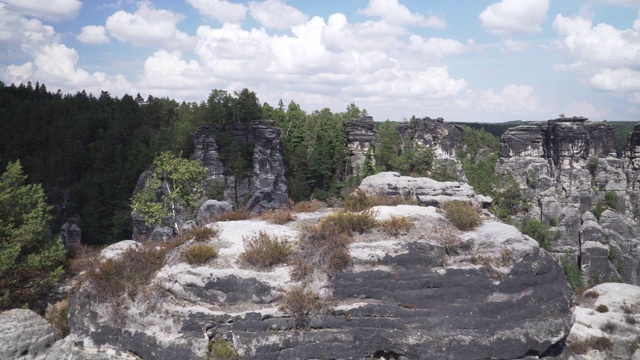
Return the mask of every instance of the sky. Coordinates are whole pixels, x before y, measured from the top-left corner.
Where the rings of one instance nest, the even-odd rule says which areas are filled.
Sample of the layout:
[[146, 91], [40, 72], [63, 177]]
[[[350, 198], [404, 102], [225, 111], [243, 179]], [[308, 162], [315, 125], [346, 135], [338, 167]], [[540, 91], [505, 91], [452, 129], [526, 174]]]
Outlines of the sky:
[[103, 90], [121, 98], [124, 94], [161, 97], [190, 102], [204, 102], [214, 88], [232, 92], [248, 88], [275, 108], [281, 99], [285, 105], [294, 100], [307, 112], [329, 108], [335, 112], [344, 111], [351, 102], [366, 110], [377, 121], [399, 121], [412, 117], [442, 117], [447, 121], [472, 122], [501, 122], [515, 120], [546, 120], [560, 116], [584, 116], [593, 120], [640, 121], [640, 0], [320, 0], [139, 0], [0, 0], [0, 80], [7, 85], [29, 82], [45, 84], [48, 90], [74, 94], [83, 90], [98, 96]]

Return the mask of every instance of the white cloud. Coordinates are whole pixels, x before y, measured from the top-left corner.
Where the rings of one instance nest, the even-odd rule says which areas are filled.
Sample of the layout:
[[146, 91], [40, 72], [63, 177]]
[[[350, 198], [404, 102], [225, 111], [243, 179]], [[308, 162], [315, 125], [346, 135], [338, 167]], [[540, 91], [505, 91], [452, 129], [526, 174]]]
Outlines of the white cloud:
[[541, 111], [540, 99], [534, 94], [534, 90], [533, 86], [512, 84], [504, 87], [498, 94], [491, 89], [480, 92], [476, 100], [476, 107], [481, 110], [489, 112], [494, 112], [521, 115], [527, 115]]
[[307, 16], [297, 9], [291, 6], [289, 6], [279, 0], [266, 0], [262, 2], [251, 1], [249, 5], [250, 14], [256, 21], [267, 28], [286, 29], [305, 23], [307, 19]]
[[501, 2], [489, 5], [479, 16], [483, 27], [493, 34], [501, 35], [518, 34], [529, 34], [537, 32], [541, 30], [540, 24], [546, 18], [546, 14], [549, 8], [549, 0], [501, 0]]
[[106, 30], [104, 26], [97, 26], [91, 25], [82, 27], [81, 33], [75, 38], [83, 43], [92, 44], [100, 44], [109, 43], [110, 40], [106, 33]]
[[606, 108], [601, 108], [594, 105], [588, 102], [583, 100], [579, 100], [571, 103], [565, 106], [565, 110], [561, 112], [567, 117], [576, 116], [583, 116], [593, 120], [602, 120], [606, 118], [611, 115], [611, 110]]
[[526, 42], [522, 41], [518, 41], [510, 39], [502, 39], [502, 51], [506, 53], [514, 53], [525, 52], [529, 47], [529, 46]]
[[417, 35], [411, 35], [409, 38], [409, 49], [413, 50], [421, 55], [421, 57], [426, 57], [430, 59], [442, 59], [447, 56], [452, 55], [459, 55], [465, 51], [465, 45], [455, 40], [436, 37], [432, 37], [425, 41], [423, 38]]
[[247, 7], [242, 4], [232, 3], [226, 0], [187, 0], [188, 3], [195, 8], [202, 14], [217, 20], [223, 23], [238, 23], [245, 19]]
[[74, 19], [78, 14], [82, 6], [81, 1], [77, 0], [5, 0], [2, 1], [16, 9], [19, 13], [44, 19], [49, 20], [57, 21], [69, 19]]
[[184, 16], [165, 10], [154, 10], [148, 2], [141, 2], [137, 11], [133, 14], [122, 11], [118, 11], [107, 18], [106, 24], [106, 28], [111, 36], [122, 42], [130, 43], [137, 46], [146, 46], [170, 49], [187, 49], [193, 46], [193, 38], [186, 34], [180, 31], [176, 27], [177, 23], [183, 20]]
[[446, 22], [443, 18], [432, 15], [429, 15], [426, 19], [423, 15], [412, 13], [406, 6], [399, 4], [398, 0], [370, 0], [368, 6], [364, 9], [358, 11], [364, 14], [370, 16], [380, 17], [385, 22], [389, 24], [398, 26], [415, 25], [441, 29], [447, 27]]
[[590, 82], [594, 89], [612, 91], [633, 91], [640, 92], [640, 72], [638, 71], [627, 68], [620, 68], [614, 69], [606, 68], [600, 70], [590, 78]]
[[34, 53], [42, 46], [46, 44], [59, 41], [59, 37], [55, 32], [53, 27], [42, 24], [41, 20], [33, 19], [29, 19], [19, 14], [9, 10], [5, 4], [0, 4], [0, 57], [7, 59], [21, 59]]
[[601, 3], [620, 6], [640, 8], [640, 0], [598, 0], [594, 1], [597, 3]]

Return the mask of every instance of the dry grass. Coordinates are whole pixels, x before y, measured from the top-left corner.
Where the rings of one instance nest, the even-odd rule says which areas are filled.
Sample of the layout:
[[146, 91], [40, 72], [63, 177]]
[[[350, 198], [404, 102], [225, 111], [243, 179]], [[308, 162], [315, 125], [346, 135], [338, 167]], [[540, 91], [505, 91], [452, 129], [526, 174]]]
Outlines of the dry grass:
[[613, 342], [607, 337], [602, 336], [600, 337], [591, 337], [587, 339], [580, 341], [574, 341], [568, 342], [568, 346], [573, 352], [580, 355], [585, 354], [591, 349], [601, 351], [608, 351], [613, 349]]
[[481, 223], [480, 217], [478, 211], [473, 206], [466, 202], [460, 201], [450, 201], [441, 205], [442, 209], [446, 212], [449, 219], [454, 226], [460, 230], [465, 231], [473, 230], [475, 228]]
[[457, 230], [450, 224], [443, 220], [437, 222], [432, 230], [430, 237], [444, 247], [446, 254], [450, 256], [459, 255], [462, 253], [462, 248], [464, 244], [457, 234]]
[[249, 239], [245, 238], [244, 241], [245, 250], [239, 257], [241, 263], [261, 269], [268, 269], [279, 264], [286, 263], [291, 253], [291, 245], [285, 240], [270, 235], [262, 231], [259, 234]]
[[292, 258], [292, 266], [291, 275], [294, 280], [298, 280], [305, 279], [312, 275], [315, 269], [325, 272], [328, 276], [334, 276], [341, 272], [351, 264], [351, 258], [349, 252], [349, 245], [354, 241], [348, 233], [339, 231], [338, 227], [320, 224], [306, 228], [301, 236], [299, 244], [299, 250]]
[[276, 209], [274, 210], [270, 210], [262, 213], [260, 217], [261, 219], [273, 224], [280, 224], [278, 225], [284, 224], [288, 222], [296, 220], [292, 213], [290, 209]]
[[216, 222], [221, 221], [237, 221], [250, 219], [251, 217], [250, 215], [243, 211], [237, 210], [233, 210], [231, 211], [227, 211], [213, 217], [212, 220]]
[[47, 312], [45, 316], [46, 320], [50, 322], [54, 329], [56, 333], [56, 338], [61, 339], [70, 334], [70, 329], [68, 316], [69, 310], [69, 299], [64, 299], [59, 302], [53, 305]]
[[292, 204], [291, 208], [295, 212], [314, 212], [323, 209], [327, 207], [327, 203], [314, 199], [313, 200], [307, 201], [303, 201], [296, 203]]
[[304, 328], [307, 324], [309, 316], [321, 314], [329, 310], [330, 305], [328, 301], [321, 299], [318, 293], [309, 289], [304, 285], [297, 286], [286, 292], [284, 296], [280, 300], [279, 308], [285, 315], [290, 316], [294, 319], [294, 324], [293, 328]]
[[192, 265], [201, 265], [206, 263], [217, 256], [218, 252], [216, 248], [208, 244], [194, 244], [189, 247], [182, 253], [183, 260]]
[[610, 321], [608, 321], [603, 325], [601, 326], [601, 330], [607, 333], [612, 334], [617, 330], [617, 325], [614, 323]]
[[392, 215], [391, 217], [385, 220], [380, 221], [378, 225], [382, 231], [392, 236], [397, 236], [401, 234], [406, 233], [410, 230], [415, 227], [414, 221], [410, 217]]
[[604, 313], [609, 312], [609, 309], [607, 305], [601, 304], [597, 306], [596, 309], [597, 312]]
[[177, 236], [186, 238], [186, 240], [193, 239], [197, 242], [203, 242], [216, 237], [219, 235], [219, 230], [205, 226], [198, 226], [191, 229], [183, 235]]
[[367, 210], [359, 213], [355, 213], [346, 211], [339, 211], [331, 214], [322, 219], [318, 226], [323, 227], [333, 227], [338, 232], [349, 234], [357, 233], [361, 234], [368, 230], [374, 228], [377, 224], [375, 217], [375, 211]]
[[375, 206], [393, 206], [401, 204], [416, 205], [418, 204], [417, 200], [407, 196], [391, 196], [383, 192], [380, 192], [376, 194], [371, 194], [361, 189], [357, 189], [352, 194], [348, 196], [343, 200], [342, 205], [346, 210], [357, 212], [367, 210]]

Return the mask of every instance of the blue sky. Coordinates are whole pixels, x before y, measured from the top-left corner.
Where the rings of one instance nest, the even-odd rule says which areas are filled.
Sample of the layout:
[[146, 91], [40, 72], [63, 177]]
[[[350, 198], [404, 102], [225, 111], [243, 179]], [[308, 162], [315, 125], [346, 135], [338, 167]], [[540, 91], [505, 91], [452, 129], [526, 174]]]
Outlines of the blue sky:
[[279, 100], [298, 102], [307, 112], [328, 107], [337, 113], [353, 101], [377, 120], [399, 120], [415, 116], [444, 117], [446, 121], [495, 122], [514, 120], [545, 120], [562, 114], [586, 116], [593, 120], [640, 121], [640, 0], [431, 0], [352, 0], [348, 1], [274, 0], [203, 0], [91, 1], [69, 0], [0, 0], [0, 81], [7, 83], [43, 82], [51, 92], [61, 89], [65, 94], [83, 90], [96, 94], [106, 90], [115, 96], [137, 93], [194, 102], [205, 101], [213, 88], [234, 92], [246, 87], [256, 92], [261, 100], [275, 106]]

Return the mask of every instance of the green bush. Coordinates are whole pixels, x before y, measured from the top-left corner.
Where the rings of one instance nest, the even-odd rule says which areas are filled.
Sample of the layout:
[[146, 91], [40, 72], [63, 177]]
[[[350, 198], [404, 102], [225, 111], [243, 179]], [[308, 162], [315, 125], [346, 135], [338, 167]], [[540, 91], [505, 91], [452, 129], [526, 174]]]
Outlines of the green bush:
[[244, 241], [245, 250], [239, 257], [241, 263], [258, 268], [267, 269], [277, 265], [287, 262], [291, 253], [291, 245], [286, 241], [270, 235], [262, 230], [259, 234], [249, 239], [245, 238]]
[[588, 159], [586, 166], [587, 170], [588, 170], [592, 177], [595, 177], [597, 173], [598, 162], [598, 158], [596, 157], [592, 157]]
[[616, 192], [612, 191], [608, 191], [605, 195], [605, 204], [609, 207], [614, 210], [617, 209], [618, 203], [618, 198]]
[[218, 252], [213, 246], [206, 244], [195, 244], [186, 249], [183, 254], [183, 259], [188, 263], [192, 265], [201, 265], [206, 263], [212, 259], [217, 256]]
[[227, 340], [223, 339], [215, 339], [217, 340], [210, 341], [208, 345], [207, 360], [241, 360], [241, 358], [236, 351]]
[[337, 232], [349, 234], [357, 233], [361, 234], [368, 230], [374, 228], [377, 224], [375, 217], [375, 212], [371, 210], [367, 210], [357, 213], [345, 211], [339, 211], [331, 214], [322, 219], [318, 226], [335, 228]]
[[578, 265], [577, 259], [573, 255], [565, 254], [561, 259], [561, 264], [566, 277], [569, 284], [574, 291], [577, 292], [584, 287], [584, 280], [583, 282], [581, 271]]
[[597, 220], [600, 221], [600, 218], [602, 214], [605, 210], [605, 208], [602, 202], [598, 202], [592, 210], [593, 213]]
[[383, 220], [379, 222], [379, 226], [382, 231], [390, 235], [394, 236], [398, 236], [400, 233], [408, 231], [415, 226], [414, 222], [409, 217], [401, 216], [391, 216], [389, 219]]
[[540, 247], [546, 250], [550, 250], [551, 243], [554, 239], [557, 233], [550, 231], [549, 226], [535, 219], [524, 219], [521, 225], [521, 229], [522, 233], [527, 235], [533, 238], [538, 241]]
[[460, 230], [465, 231], [473, 230], [475, 228], [481, 223], [480, 217], [477, 210], [473, 206], [466, 202], [460, 201], [450, 201], [442, 204], [442, 209], [446, 212], [449, 219], [454, 226]]

